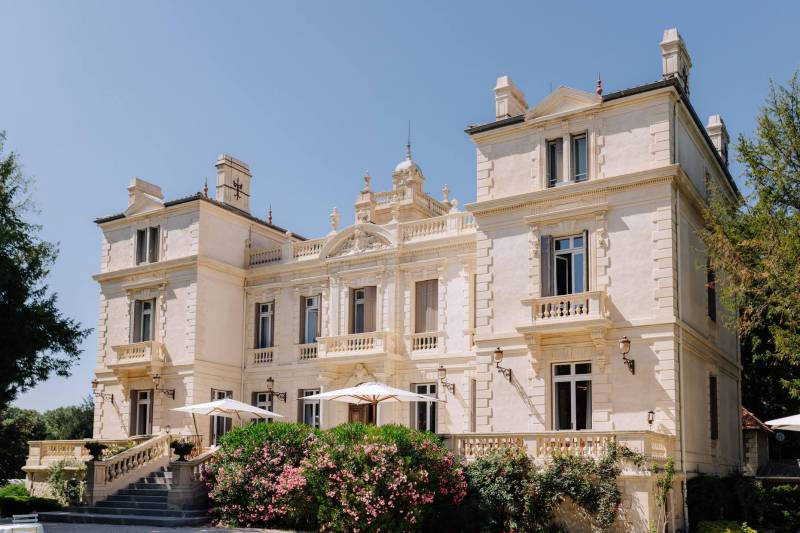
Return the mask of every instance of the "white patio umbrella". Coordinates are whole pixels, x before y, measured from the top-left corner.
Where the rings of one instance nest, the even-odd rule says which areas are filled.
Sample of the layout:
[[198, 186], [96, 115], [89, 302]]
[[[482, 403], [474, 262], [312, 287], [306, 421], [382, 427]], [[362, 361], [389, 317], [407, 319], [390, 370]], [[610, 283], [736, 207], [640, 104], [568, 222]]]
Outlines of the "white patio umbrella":
[[431, 396], [419, 394], [413, 392], [395, 388], [379, 382], [367, 382], [356, 386], [302, 397], [298, 400], [318, 399], [323, 400], [331, 400], [360, 405], [368, 404], [372, 405], [373, 417], [377, 425], [377, 404], [384, 402], [436, 402], [441, 401]]
[[800, 431], [800, 414], [790, 416], [772, 420], [765, 422], [765, 424], [774, 428], [775, 429], [790, 431]]
[[242, 415], [252, 418], [259, 418], [263, 419], [277, 417], [282, 419], [283, 415], [232, 399], [228, 398], [210, 402], [185, 406], [171, 409], [175, 411], [191, 413], [196, 432], [198, 433], [195, 414], [218, 416], [236, 416], [241, 423]]

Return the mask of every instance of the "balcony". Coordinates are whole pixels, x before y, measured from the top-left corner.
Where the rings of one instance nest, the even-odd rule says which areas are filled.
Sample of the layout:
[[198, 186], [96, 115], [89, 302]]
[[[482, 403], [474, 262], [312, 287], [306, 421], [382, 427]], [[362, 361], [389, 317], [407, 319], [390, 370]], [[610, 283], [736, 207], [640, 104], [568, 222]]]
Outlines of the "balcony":
[[407, 344], [406, 348], [409, 354], [413, 356], [419, 355], [422, 356], [429, 354], [436, 354], [440, 353], [443, 347], [444, 339], [444, 332], [440, 331], [434, 331], [430, 332], [414, 333], [406, 336]]
[[309, 343], [305, 344], [297, 344], [297, 356], [298, 360], [309, 360], [318, 358], [318, 343]]
[[536, 433], [487, 433], [447, 434], [441, 435], [445, 444], [455, 455], [469, 459], [481, 456], [496, 450], [509, 449], [524, 451], [536, 461], [540, 463], [557, 454], [572, 454], [600, 458], [610, 443], [616, 442], [644, 455], [648, 461], [662, 462], [675, 453], [675, 439], [671, 436], [647, 430], [637, 431], [615, 431], [611, 432], [588, 430], [586, 431], [551, 431]]
[[517, 327], [517, 331], [524, 334], [568, 332], [572, 331], [589, 330], [600, 327], [607, 328], [611, 324], [607, 302], [607, 297], [605, 291], [592, 291], [580, 293], [539, 298], [533, 298], [522, 300], [522, 304], [531, 305], [531, 323]]
[[367, 359], [378, 356], [386, 356], [390, 354], [393, 348], [389, 332], [380, 331], [319, 338], [319, 359], [343, 359], [354, 360]]
[[406, 244], [449, 236], [453, 237], [465, 233], [474, 233], [475, 225], [475, 221], [474, 216], [470, 213], [459, 212], [442, 216], [404, 223], [399, 226], [399, 236], [402, 243]]
[[257, 348], [248, 350], [248, 366], [254, 368], [268, 366], [272, 364], [274, 355], [274, 347], [268, 347], [266, 348]]
[[122, 345], [111, 346], [116, 355], [116, 360], [107, 364], [108, 368], [114, 371], [116, 375], [126, 374], [131, 371], [140, 370], [148, 370], [152, 369], [157, 371], [164, 364], [164, 357], [162, 343], [154, 341], [148, 341]]

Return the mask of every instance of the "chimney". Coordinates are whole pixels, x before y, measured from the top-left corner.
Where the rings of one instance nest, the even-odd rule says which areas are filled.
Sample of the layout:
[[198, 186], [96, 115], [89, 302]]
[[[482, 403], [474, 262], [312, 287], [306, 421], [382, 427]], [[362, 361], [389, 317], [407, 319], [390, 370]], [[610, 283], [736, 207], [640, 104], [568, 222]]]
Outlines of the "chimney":
[[708, 123], [705, 127], [708, 134], [717, 151], [727, 167], [729, 161], [728, 154], [729, 136], [724, 122], [719, 114], [709, 116]]
[[502, 76], [497, 78], [496, 86], [494, 89], [496, 105], [496, 120], [500, 120], [506, 118], [523, 114], [527, 109], [527, 105], [524, 95], [513, 82], [509, 76]]
[[251, 178], [250, 170], [247, 164], [228, 155], [221, 154], [215, 164], [217, 172], [216, 200], [237, 208], [248, 213], [250, 212], [249, 205]]
[[677, 78], [681, 83], [686, 94], [689, 95], [689, 75], [692, 64], [683, 39], [676, 28], [671, 28], [664, 31], [662, 41], [659, 43], [662, 50], [662, 73], [664, 79]]
[[130, 182], [128, 188], [129, 199], [128, 200], [128, 207], [129, 211], [135, 204], [137, 209], [141, 209], [150, 204], [159, 207], [163, 207], [163, 194], [160, 187], [144, 180], [140, 178], [134, 177]]

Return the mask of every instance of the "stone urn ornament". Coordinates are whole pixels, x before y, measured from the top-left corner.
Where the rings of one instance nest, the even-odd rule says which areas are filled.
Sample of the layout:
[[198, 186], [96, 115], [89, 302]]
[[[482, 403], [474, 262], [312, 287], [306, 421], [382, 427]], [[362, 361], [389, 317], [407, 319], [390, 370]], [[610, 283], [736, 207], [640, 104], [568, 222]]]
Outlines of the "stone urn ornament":
[[186, 441], [174, 441], [169, 445], [177, 456], [178, 454], [178, 461], [187, 461], [186, 457], [191, 453], [194, 447], [194, 443]]
[[97, 461], [101, 460], [103, 452], [108, 446], [98, 442], [93, 441], [87, 442], [84, 446], [89, 452], [93, 461]]

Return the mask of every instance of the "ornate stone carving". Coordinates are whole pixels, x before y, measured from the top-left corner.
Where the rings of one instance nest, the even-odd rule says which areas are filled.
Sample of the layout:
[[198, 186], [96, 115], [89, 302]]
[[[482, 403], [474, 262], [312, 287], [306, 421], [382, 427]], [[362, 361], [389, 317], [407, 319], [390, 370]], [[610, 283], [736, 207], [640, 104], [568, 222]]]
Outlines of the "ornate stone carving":
[[384, 248], [388, 246], [387, 242], [376, 235], [368, 233], [360, 229], [356, 229], [350, 237], [331, 254], [331, 257], [345, 256], [372, 251]]

